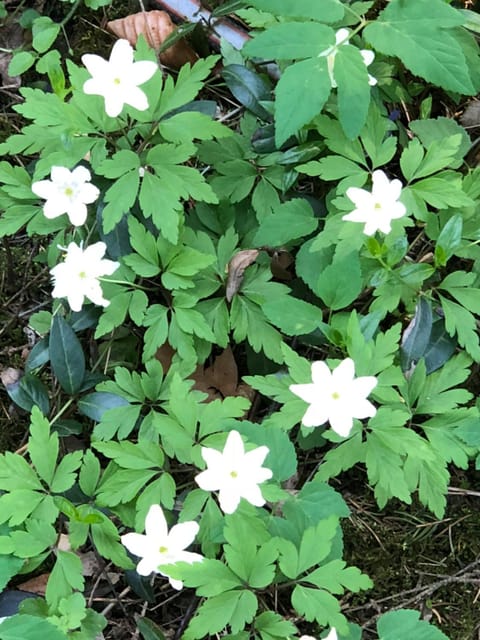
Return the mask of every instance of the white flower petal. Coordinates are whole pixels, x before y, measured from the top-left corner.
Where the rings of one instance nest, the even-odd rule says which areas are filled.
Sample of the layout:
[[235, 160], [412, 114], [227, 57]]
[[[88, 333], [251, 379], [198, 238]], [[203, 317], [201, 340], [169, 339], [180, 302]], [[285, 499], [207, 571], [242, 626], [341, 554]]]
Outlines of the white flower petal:
[[145, 528], [146, 536], [150, 537], [154, 537], [162, 541], [167, 539], [168, 531], [167, 523], [161, 506], [155, 504], [150, 507], [145, 520]]
[[220, 507], [225, 514], [233, 514], [239, 505], [241, 496], [236, 492], [231, 489], [220, 489], [219, 496], [219, 501]]
[[142, 557], [145, 549], [145, 544], [146, 536], [142, 534], [136, 533], [128, 533], [121, 536], [121, 542], [134, 556]]
[[306, 402], [311, 403], [315, 402], [316, 398], [318, 394], [318, 390], [314, 384], [310, 383], [306, 384], [293, 384], [289, 386], [289, 390], [296, 395]]
[[199, 529], [199, 525], [193, 521], [178, 523], [171, 528], [169, 535], [168, 547], [173, 542], [176, 548], [184, 549], [194, 541]]
[[373, 61], [375, 57], [375, 55], [374, 51], [365, 49], [366, 50], [360, 50], [360, 53], [362, 56], [365, 66], [369, 66]]

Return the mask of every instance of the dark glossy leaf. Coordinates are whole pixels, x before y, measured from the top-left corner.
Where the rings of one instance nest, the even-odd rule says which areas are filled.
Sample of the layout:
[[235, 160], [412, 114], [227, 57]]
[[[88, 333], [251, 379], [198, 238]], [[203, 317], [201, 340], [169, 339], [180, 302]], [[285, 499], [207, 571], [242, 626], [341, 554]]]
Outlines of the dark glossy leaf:
[[60, 437], [64, 437], [72, 435], [78, 435], [82, 433], [83, 429], [81, 424], [75, 420], [67, 419], [63, 420], [59, 420], [54, 422], [52, 426], [52, 430], [57, 432]]
[[154, 622], [147, 618], [139, 618], [137, 621], [137, 628], [141, 633], [144, 640], [165, 640], [165, 635], [158, 626]]
[[47, 389], [41, 380], [32, 374], [28, 373], [16, 382], [5, 387], [8, 394], [15, 404], [27, 411], [31, 411], [33, 406], [38, 406], [44, 415], [49, 414], [49, 398]]
[[25, 367], [26, 373], [31, 371], [39, 368], [48, 362], [50, 357], [49, 354], [49, 343], [48, 338], [43, 338], [36, 343], [32, 349], [29, 354], [26, 362]]
[[84, 307], [80, 312], [73, 312], [71, 316], [71, 327], [76, 332], [90, 328], [96, 327], [99, 318], [102, 312], [101, 308], [91, 305]]
[[102, 201], [97, 208], [97, 227], [99, 231], [100, 238], [107, 246], [108, 254], [112, 259], [116, 260], [120, 257], [127, 255], [132, 251], [129, 238], [128, 226], [126, 214], [122, 217], [112, 230], [107, 233], [103, 231], [102, 219], [103, 210], [105, 205]]
[[68, 323], [58, 314], [54, 316], [50, 336], [50, 358], [53, 371], [59, 383], [63, 390], [70, 394], [74, 394], [81, 388], [85, 373], [85, 359], [81, 345], [75, 333]]
[[409, 372], [422, 357], [425, 361], [426, 373], [429, 374], [443, 366], [448, 361], [455, 351], [458, 342], [446, 332], [444, 319], [432, 312], [431, 302], [422, 297], [417, 304], [415, 315], [403, 334], [400, 352], [402, 371]]
[[223, 76], [228, 87], [237, 100], [245, 107], [264, 121], [270, 121], [272, 118], [268, 111], [260, 104], [261, 100], [270, 100], [270, 89], [262, 79], [257, 74], [243, 66], [234, 64], [226, 66], [223, 71]]
[[428, 374], [438, 369], [445, 364], [455, 352], [457, 345], [456, 339], [448, 334], [445, 328], [445, 324], [443, 318], [438, 317], [433, 323], [430, 338], [423, 357], [424, 357], [426, 366], [426, 373]]
[[133, 590], [141, 599], [151, 603], [155, 602], [155, 597], [152, 586], [148, 577], [144, 577], [138, 574], [136, 570], [126, 570], [125, 573], [125, 578], [127, 582], [132, 588]]
[[409, 371], [418, 361], [424, 355], [431, 333], [433, 321], [431, 302], [422, 296], [417, 303], [415, 314], [409, 324], [404, 331], [402, 338], [400, 351], [401, 355], [401, 365], [403, 371]]
[[129, 405], [128, 401], [122, 397], [109, 392], [94, 392], [83, 397], [78, 403], [78, 410], [84, 415], [98, 422], [100, 422], [105, 411], [114, 408]]
[[238, 10], [244, 8], [246, 4], [245, 0], [228, 0], [213, 10], [211, 15], [214, 17], [220, 17], [228, 15], [234, 13]]

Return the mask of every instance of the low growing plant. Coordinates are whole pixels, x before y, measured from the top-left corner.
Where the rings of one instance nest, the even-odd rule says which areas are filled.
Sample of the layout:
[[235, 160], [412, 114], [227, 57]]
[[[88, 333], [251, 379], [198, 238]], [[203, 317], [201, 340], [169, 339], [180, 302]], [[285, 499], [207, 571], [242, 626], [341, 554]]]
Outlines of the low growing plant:
[[[18, 614], [0, 624], [0, 639], [96, 640], [107, 619], [87, 604], [80, 552], [87, 546], [124, 571], [131, 587], [143, 598], [157, 572], [173, 589], [189, 589], [200, 599], [181, 637], [185, 640], [221, 635], [232, 640], [279, 640], [314, 633], [316, 637], [357, 640], [363, 635], [342, 611], [342, 596], [373, 588], [371, 578], [345, 562], [341, 521], [350, 510], [339, 492], [327, 483], [356, 464], [364, 466], [380, 509], [393, 497], [410, 504], [413, 496], [442, 519], [452, 466], [480, 468], [480, 417], [471, 382], [472, 367], [480, 361], [477, 315], [480, 313], [478, 171], [463, 160], [471, 147], [467, 133], [454, 119], [438, 115], [438, 94], [453, 104], [479, 91], [478, 46], [471, 31], [473, 16], [445, 1], [245, 0], [237, 13], [256, 31], [240, 53], [223, 43], [223, 80], [215, 69], [221, 56], [213, 55], [183, 67], [175, 78], [158, 69], [156, 57], [141, 38], [135, 51], [126, 40], [117, 40], [108, 60], [92, 53], [37, 72], [47, 74], [52, 89], [20, 88], [23, 101], [14, 108], [26, 122], [0, 145], [0, 235], [6, 239], [23, 230], [38, 241], [37, 264], [52, 302], [28, 319], [38, 339], [25, 362], [25, 375], [6, 387], [15, 404], [31, 415], [26, 447], [0, 455], [0, 587], [21, 574], [50, 571], [45, 597], [24, 601]], [[206, 364], [231, 347], [250, 393], [237, 390], [213, 398], [197, 387]], [[447, 638], [410, 609], [378, 616], [378, 639]], [[217, 117], [217, 104], [199, 98], [213, 86], [226, 85], [245, 109], [238, 123]], [[35, 18], [33, 46], [44, 61], [60, 29]], [[163, 638], [160, 627], [146, 617], [137, 622], [144, 639]], [[67, 452], [61, 444], [65, 435], [81, 436], [82, 449]], [[26, 52], [16, 53], [11, 73], [28, 69]], [[305, 466], [305, 451], [315, 446], [319, 459], [312, 470]], [[263, 72], [274, 59], [276, 81]], [[40, 26], [53, 37], [39, 43]]]

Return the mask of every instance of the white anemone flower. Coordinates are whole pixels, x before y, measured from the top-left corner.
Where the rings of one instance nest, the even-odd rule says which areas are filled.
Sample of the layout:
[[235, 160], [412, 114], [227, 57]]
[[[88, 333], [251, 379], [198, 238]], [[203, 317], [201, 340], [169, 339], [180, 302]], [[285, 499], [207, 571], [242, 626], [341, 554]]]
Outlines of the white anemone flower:
[[73, 311], [80, 311], [86, 297], [95, 304], [106, 307], [110, 302], [104, 298], [99, 279], [103, 276], [112, 274], [121, 265], [117, 262], [101, 258], [105, 255], [106, 247], [105, 242], [96, 242], [85, 249], [71, 242], [66, 249], [65, 260], [54, 267], [50, 270], [54, 283], [54, 288], [52, 292], [52, 297], [57, 298], [67, 297], [70, 306]]
[[50, 180], [43, 180], [32, 183], [32, 191], [38, 196], [46, 200], [43, 209], [44, 215], [50, 220], [66, 213], [74, 226], [80, 226], [85, 223], [87, 216], [87, 204], [93, 203], [99, 197], [99, 189], [90, 183], [91, 175], [88, 169], [82, 166], [77, 167], [71, 171], [65, 167], [53, 166], [51, 170]]
[[210, 448], [202, 447], [201, 454], [208, 467], [194, 478], [200, 487], [207, 491], [214, 491], [219, 490], [219, 504], [224, 513], [231, 514], [237, 509], [242, 497], [255, 506], [263, 506], [265, 502], [258, 485], [272, 477], [272, 470], [261, 466], [269, 452], [268, 446], [261, 446], [245, 453], [243, 440], [237, 431], [230, 431], [223, 452]]
[[105, 100], [105, 110], [108, 116], [117, 117], [121, 112], [125, 104], [130, 105], [142, 112], [149, 107], [146, 95], [138, 86], [149, 80], [154, 74], [158, 68], [153, 61], [142, 61], [134, 62], [133, 55], [133, 49], [127, 40], [121, 39], [114, 44], [108, 61], [95, 54], [86, 54], [82, 56], [82, 61], [92, 77], [83, 84], [83, 91], [88, 94], [99, 95], [103, 96]]
[[390, 181], [382, 170], [375, 170], [372, 175], [372, 191], [350, 186], [346, 191], [346, 196], [353, 202], [356, 207], [353, 211], [343, 216], [342, 220], [365, 223], [364, 233], [369, 236], [373, 235], [377, 230], [386, 234], [390, 232], [392, 220], [402, 218], [406, 213], [406, 206], [399, 201], [402, 189], [402, 182], [397, 179]]
[[[345, 28], [341, 28], [336, 32], [335, 37], [336, 41], [334, 45], [323, 51], [318, 55], [327, 57], [327, 66], [332, 88], [336, 88], [337, 84], [334, 77], [334, 69], [335, 59], [339, 46], [344, 46], [349, 45], [349, 30]], [[359, 50], [365, 64], [368, 67], [373, 62], [375, 55], [372, 50]], [[373, 86], [377, 84], [377, 79], [368, 74], [369, 81], [369, 85]]]
[[[323, 640], [338, 640], [338, 638], [337, 633], [335, 628], [331, 628], [331, 629], [328, 635], [323, 638]], [[298, 639], [301, 640], [315, 640], [317, 639], [313, 637], [308, 635], [303, 635]]]
[[360, 419], [374, 416], [376, 412], [375, 406], [368, 401], [367, 397], [377, 384], [377, 379], [373, 376], [368, 376], [355, 378], [355, 366], [352, 358], [345, 358], [332, 372], [324, 361], [313, 362], [311, 366], [312, 383], [304, 384], [293, 384], [289, 387], [292, 392], [310, 405], [302, 419], [302, 424], [307, 427], [314, 427], [322, 425], [328, 421], [332, 429], [342, 437], [347, 437], [352, 429], [354, 418]]
[[197, 553], [185, 551], [186, 547], [193, 543], [200, 526], [194, 521], [190, 521], [176, 524], [168, 531], [167, 523], [161, 506], [155, 504], [150, 507], [145, 520], [145, 534], [129, 533], [121, 536], [121, 543], [133, 554], [141, 558], [136, 569], [140, 575], [147, 576], [154, 572], [167, 577], [172, 587], [178, 590], [183, 587], [182, 581], [170, 577], [158, 568], [163, 565], [174, 564], [181, 561], [191, 563], [203, 561], [203, 556]]

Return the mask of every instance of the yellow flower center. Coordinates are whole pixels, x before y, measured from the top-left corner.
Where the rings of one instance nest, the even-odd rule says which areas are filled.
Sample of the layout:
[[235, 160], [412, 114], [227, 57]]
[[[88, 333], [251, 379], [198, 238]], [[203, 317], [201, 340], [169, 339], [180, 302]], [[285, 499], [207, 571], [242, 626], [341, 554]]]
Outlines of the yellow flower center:
[[374, 209], [378, 210], [382, 209], [382, 204], [378, 202], [377, 201], [374, 205]]
[[121, 79], [117, 77], [113, 79], [113, 83], [116, 85], [120, 85], [121, 83]]
[[78, 275], [80, 279], [85, 279], [87, 276], [85, 271], [80, 271]]
[[73, 196], [74, 192], [74, 190], [70, 187], [66, 187], [64, 191], [64, 192], [67, 197], [69, 197]]
[[230, 473], [230, 475], [232, 478], [236, 478], [238, 477], [238, 473], [234, 470], [233, 469]]
[[337, 400], [341, 399], [340, 398], [340, 394], [337, 392], [333, 392], [331, 395], [332, 399]]
[[168, 552], [168, 548], [164, 546], [160, 546], [159, 548], [159, 552], [163, 554], [167, 552]]

